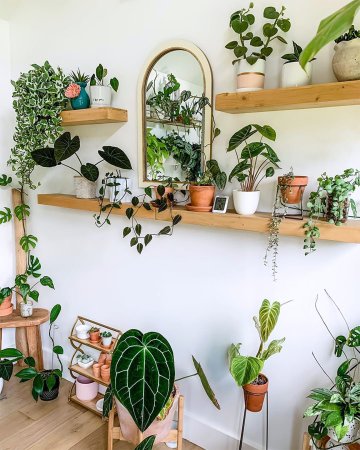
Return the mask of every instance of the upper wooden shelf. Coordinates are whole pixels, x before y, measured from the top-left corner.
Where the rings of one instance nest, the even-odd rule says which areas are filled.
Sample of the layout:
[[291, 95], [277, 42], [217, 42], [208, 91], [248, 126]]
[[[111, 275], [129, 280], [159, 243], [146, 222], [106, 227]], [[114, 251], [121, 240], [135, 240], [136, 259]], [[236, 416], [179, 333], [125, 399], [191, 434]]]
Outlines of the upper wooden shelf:
[[265, 89], [260, 91], [248, 92], [223, 93], [216, 96], [216, 110], [232, 114], [271, 111], [302, 109], [318, 108], [339, 106], [360, 105], [360, 81], [349, 81], [347, 82], [341, 82], [322, 84], [318, 84], [300, 87], [273, 89]]
[[3, 316], [0, 317], [0, 329], [4, 328], [8, 328], [29, 327], [37, 326], [48, 321], [49, 320], [50, 314], [48, 310], [41, 308], [34, 308], [32, 316], [25, 318], [22, 317], [16, 309], [11, 315]]
[[128, 114], [127, 110], [109, 107], [102, 108], [90, 108], [78, 110], [74, 110], [64, 111], [61, 114], [62, 122], [62, 126], [71, 126], [93, 124], [118, 123], [127, 122], [128, 118]]
[[[182, 223], [187, 224], [256, 232], [265, 233], [269, 233], [269, 220], [271, 216], [269, 213], [257, 213], [251, 216], [241, 216], [232, 211], [223, 214], [194, 212], [188, 211], [182, 207], [175, 207], [173, 212], [182, 216]], [[360, 220], [349, 220], [347, 223], [339, 227], [323, 221], [318, 221], [317, 225], [319, 226], [321, 234], [320, 239], [334, 241], [352, 243], [360, 243]], [[38, 204], [96, 212], [99, 208], [97, 199], [78, 199], [74, 196], [61, 194], [38, 194]], [[303, 226], [306, 220], [284, 219], [280, 226], [280, 235], [296, 236], [304, 238], [304, 230]], [[143, 208], [138, 212], [137, 217], [155, 220], [168, 221], [170, 219], [168, 210], [159, 214], [156, 210], [148, 211]], [[113, 214], [118, 215], [125, 215], [126, 208], [131, 204], [124, 204], [122, 208], [113, 210]]]

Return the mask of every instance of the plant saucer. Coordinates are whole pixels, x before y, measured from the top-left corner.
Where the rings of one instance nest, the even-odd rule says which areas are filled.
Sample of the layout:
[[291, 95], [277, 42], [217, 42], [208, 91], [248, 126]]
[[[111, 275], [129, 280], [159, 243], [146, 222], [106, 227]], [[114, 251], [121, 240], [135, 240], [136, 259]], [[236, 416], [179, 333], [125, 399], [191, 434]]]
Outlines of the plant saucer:
[[211, 212], [213, 207], [211, 206], [204, 207], [198, 206], [193, 206], [190, 204], [186, 204], [185, 206], [186, 210], [190, 211], [199, 212]]

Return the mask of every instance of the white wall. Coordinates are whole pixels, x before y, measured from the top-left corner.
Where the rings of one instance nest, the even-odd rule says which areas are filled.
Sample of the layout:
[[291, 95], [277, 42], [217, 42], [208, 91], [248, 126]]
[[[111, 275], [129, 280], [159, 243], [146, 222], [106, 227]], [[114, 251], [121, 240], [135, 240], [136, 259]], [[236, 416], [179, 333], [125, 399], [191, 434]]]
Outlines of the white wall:
[[[279, 282], [273, 284], [270, 271], [261, 265], [268, 238], [264, 235], [179, 225], [173, 237], [157, 239], [140, 257], [121, 237], [125, 219], [115, 218], [111, 227], [97, 231], [90, 213], [38, 206], [32, 193], [33, 214], [31, 228], [40, 237], [38, 252], [47, 273], [55, 279], [56, 292], [42, 291], [41, 304], [49, 307], [57, 301], [63, 305], [59, 334], [69, 356], [71, 350], [66, 341], [72, 322], [78, 313], [126, 330], [131, 327], [162, 332], [172, 344], [175, 352], [178, 377], [191, 372], [191, 353], [200, 360], [209, 376], [222, 407], [221, 413], [211, 407], [196, 379], [182, 382], [181, 387], [186, 397], [186, 436], [209, 450], [236, 450], [239, 431], [242, 396], [227, 371], [225, 353], [230, 342], [244, 341], [244, 351], [254, 352], [257, 346], [257, 336], [251, 320], [263, 298], [295, 301], [284, 308], [275, 337], [288, 337], [283, 352], [268, 362], [265, 372], [270, 377], [270, 449], [275, 450], [297, 450], [306, 426], [302, 418], [309, 388], [328, 383], [310, 355], [313, 349], [330, 372], [335, 366], [330, 340], [314, 310], [314, 298], [320, 293], [322, 309], [336, 334], [345, 328], [321, 291], [326, 287], [338, 301], [354, 326], [358, 323], [358, 263], [360, 246], [320, 242], [318, 253], [306, 258], [302, 255], [302, 239], [282, 237], [279, 261], [280, 271]], [[96, 151], [104, 144], [118, 145], [128, 153], [135, 169], [137, 165], [136, 82], [143, 62], [161, 42], [178, 38], [193, 41], [207, 54], [213, 69], [215, 94], [233, 90], [235, 83], [230, 53], [223, 48], [231, 37], [227, 27], [230, 13], [242, 6], [237, 0], [227, 2], [150, 0], [128, 0], [88, 1], [85, 8], [72, 0], [57, 2], [34, 0], [22, 2], [11, 23], [12, 77], [16, 78], [20, 71], [26, 71], [32, 62], [43, 63], [46, 59], [68, 71], [79, 67], [90, 74], [100, 61], [120, 80], [120, 88], [114, 104], [129, 109], [129, 122], [124, 125], [85, 126], [71, 129], [81, 137], [83, 154], [91, 161], [96, 161]], [[298, 174], [309, 174], [312, 189], [317, 176], [325, 170], [333, 174], [351, 166], [359, 166], [358, 107], [292, 111], [233, 116], [217, 113], [216, 120], [222, 132], [214, 147], [214, 155], [228, 171], [232, 165], [225, 151], [227, 140], [241, 126], [255, 122], [272, 125], [278, 132], [277, 148], [285, 172], [292, 165]], [[347, 2], [321, 0], [287, 1], [288, 13], [295, 24], [290, 36], [303, 46], [314, 32], [320, 19]], [[60, 169], [37, 172], [43, 181], [39, 192], [72, 192], [72, 174]], [[319, 55], [314, 72], [314, 82], [333, 81], [330, 60], [333, 51], [329, 46]], [[261, 448], [263, 419], [261, 415], [249, 415], [245, 440]], [[268, 86], [276, 86], [280, 68], [277, 51], [268, 66]], [[261, 209], [270, 210], [274, 189], [274, 182], [264, 184]], [[256, 5], [258, 14], [268, 2], [258, 0]], [[6, 247], [6, 256], [12, 258], [11, 248]], [[146, 223], [148, 229], [154, 229], [156, 224]], [[136, 185], [136, 171], [131, 175]]]

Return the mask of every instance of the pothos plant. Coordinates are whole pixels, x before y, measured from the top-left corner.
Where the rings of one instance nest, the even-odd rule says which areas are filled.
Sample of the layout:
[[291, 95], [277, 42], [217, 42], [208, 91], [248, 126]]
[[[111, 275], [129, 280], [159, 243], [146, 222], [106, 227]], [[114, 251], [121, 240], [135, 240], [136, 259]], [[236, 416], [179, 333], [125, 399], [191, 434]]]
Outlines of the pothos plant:
[[[169, 412], [174, 400], [174, 383], [187, 378], [198, 376], [207, 395], [216, 408], [221, 409], [201, 366], [193, 356], [193, 361], [196, 372], [191, 375], [175, 380], [175, 367], [173, 351], [169, 343], [160, 333], [152, 332], [144, 334], [137, 330], [132, 329], [123, 334], [120, 338], [113, 353], [110, 371], [111, 383], [105, 394], [103, 412], [103, 416], [108, 417], [109, 413], [112, 408], [114, 397], [127, 409], [140, 431], [144, 432], [156, 420], [162, 420], [166, 415], [164, 408]], [[139, 449], [152, 448], [153, 439], [150, 437], [138, 447]], [[130, 370], [135, 366], [138, 370]], [[151, 377], [147, 376], [151, 372]]]
[[351, 207], [353, 215], [357, 217], [357, 209], [355, 201], [350, 196], [360, 185], [360, 170], [351, 168], [344, 171], [343, 174], [330, 177], [324, 172], [318, 179], [318, 187], [316, 191], [311, 192], [307, 206], [309, 209], [309, 219], [304, 225], [305, 231], [304, 248], [306, 256], [316, 250], [316, 239], [320, 237], [320, 230], [315, 221], [324, 217], [326, 221], [337, 226], [341, 226], [347, 220], [349, 207]]
[[272, 42], [276, 39], [285, 44], [288, 42], [282, 36], [277, 34], [280, 31], [287, 33], [291, 27], [291, 23], [289, 19], [284, 17], [286, 8], [283, 5], [278, 12], [275, 7], [266, 7], [263, 12], [263, 17], [268, 20], [263, 26], [261, 36], [254, 34], [251, 27], [255, 24], [255, 16], [251, 13], [255, 4], [251, 2], [248, 8], [244, 8], [233, 13], [230, 18], [230, 28], [238, 35], [238, 39], [230, 42], [224, 47], [233, 51], [236, 58], [233, 61], [233, 65], [242, 59], [246, 59], [247, 62], [252, 65], [256, 63], [259, 59], [266, 60], [273, 52]]

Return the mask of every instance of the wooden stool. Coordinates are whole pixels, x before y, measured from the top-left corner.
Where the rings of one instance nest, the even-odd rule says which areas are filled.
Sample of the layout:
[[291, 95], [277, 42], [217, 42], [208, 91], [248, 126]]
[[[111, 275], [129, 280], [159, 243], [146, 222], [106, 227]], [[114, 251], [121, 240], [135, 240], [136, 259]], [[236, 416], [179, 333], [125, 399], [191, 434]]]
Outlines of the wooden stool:
[[[302, 450], [311, 450], [311, 438], [309, 434], [308, 433], [304, 433], [303, 445]], [[317, 443], [317, 445], [320, 449], [324, 448], [325, 449], [326, 442], [330, 439], [327, 437], [321, 440], [321, 441]], [[348, 447], [349, 450], [360, 450], [360, 444], [356, 443], [352, 444], [351, 443]]]
[[34, 308], [32, 317], [25, 318], [21, 317], [19, 313], [15, 310], [11, 315], [0, 317], [0, 350], [2, 345], [2, 328], [15, 328], [20, 331], [26, 336], [27, 348], [24, 354], [25, 356], [32, 356], [35, 360], [37, 370], [44, 370], [41, 336], [40, 331], [40, 324], [47, 322], [50, 315], [48, 310], [39, 308]]
[[[178, 416], [177, 429], [171, 430], [167, 436], [160, 442], [177, 442], [177, 450], [182, 450], [183, 426], [184, 399], [184, 398], [181, 394], [178, 401]], [[116, 439], [122, 441], [126, 441], [122, 434], [120, 426], [115, 428], [114, 424], [116, 411], [115, 403], [114, 401], [114, 406], [111, 411], [109, 415], [108, 430], [108, 445], [107, 450], [113, 450], [113, 440]], [[137, 445], [143, 441], [143, 435], [138, 429], [138, 440]]]

